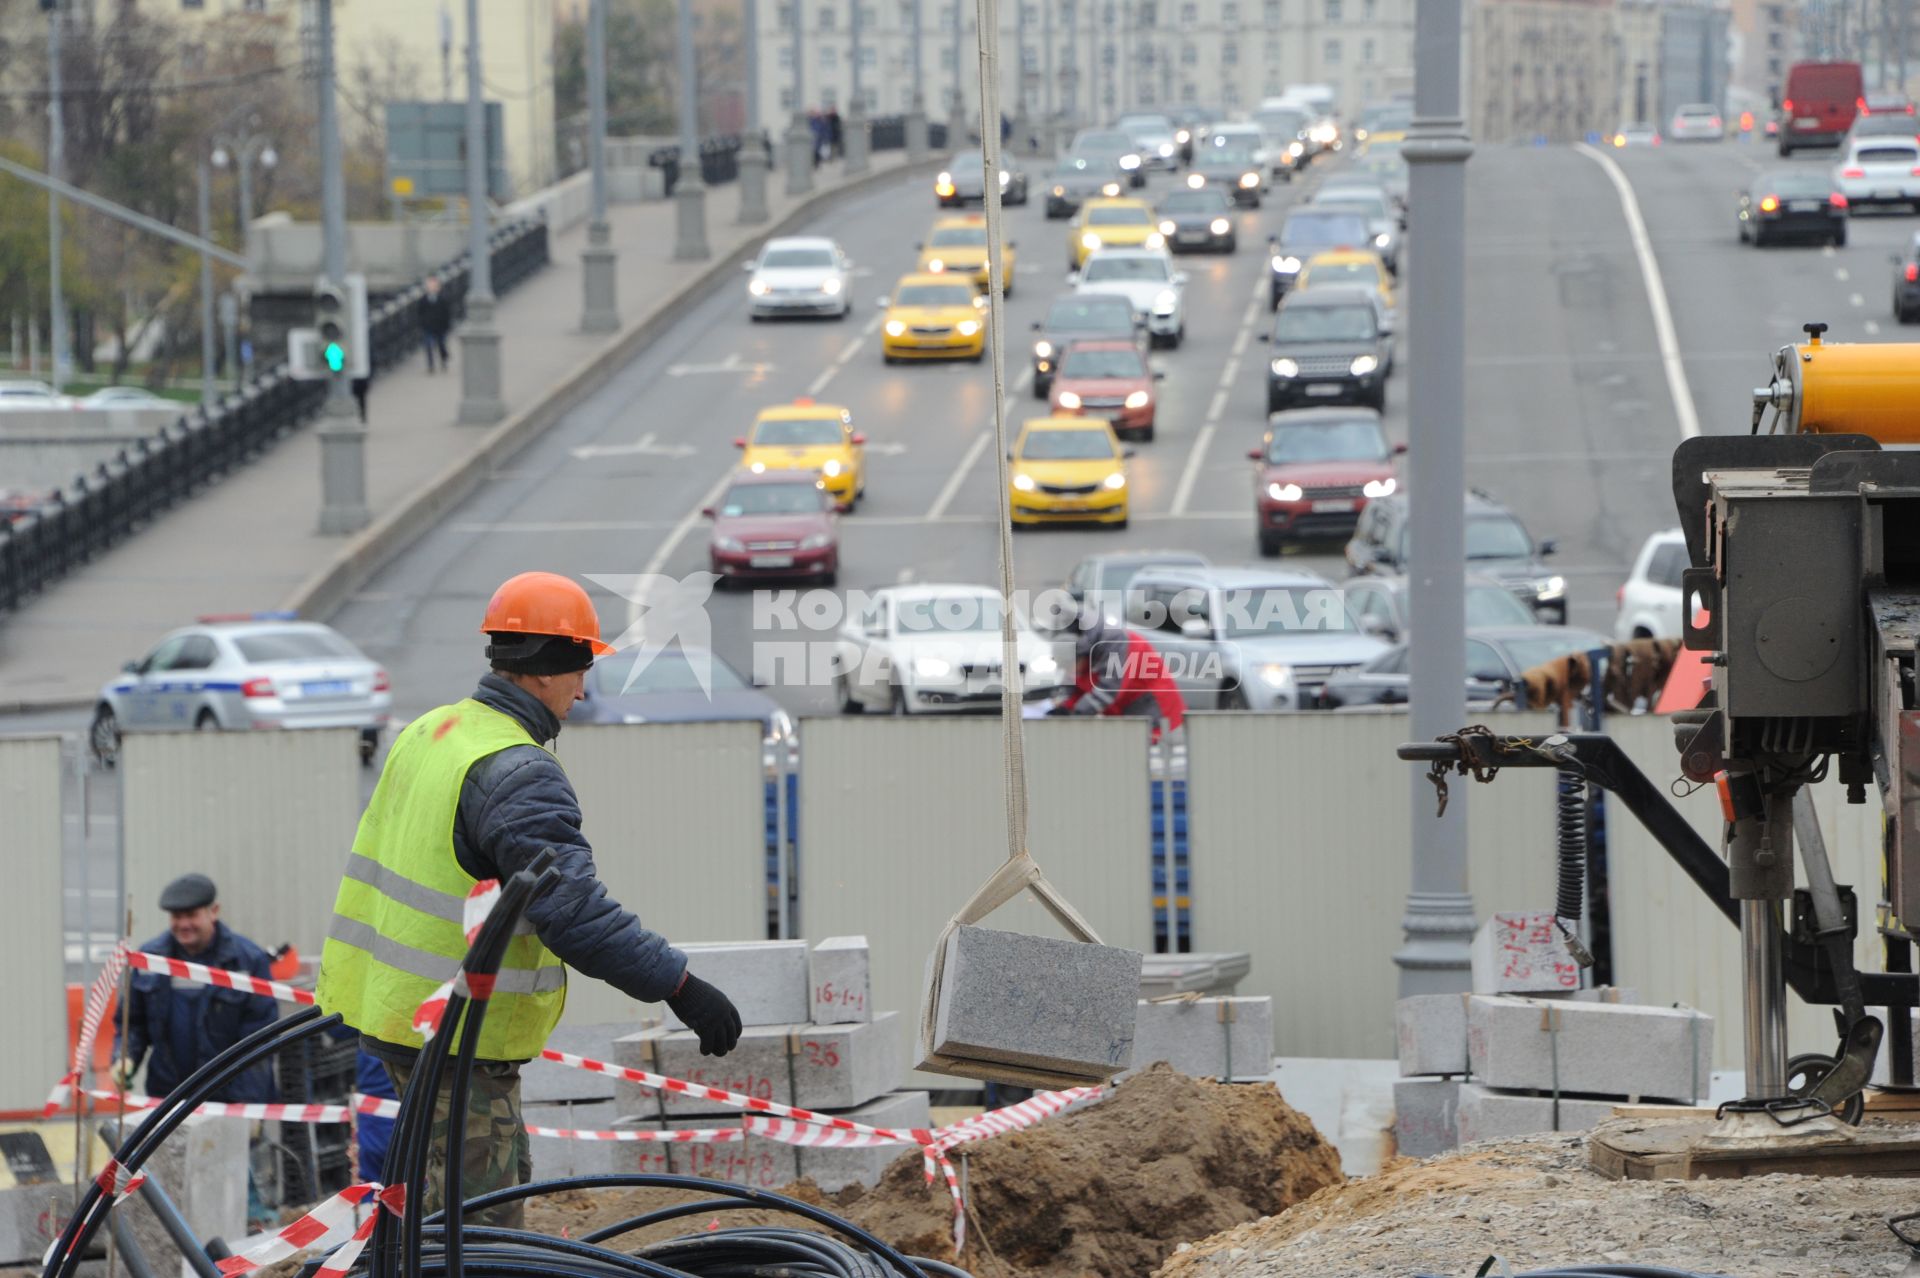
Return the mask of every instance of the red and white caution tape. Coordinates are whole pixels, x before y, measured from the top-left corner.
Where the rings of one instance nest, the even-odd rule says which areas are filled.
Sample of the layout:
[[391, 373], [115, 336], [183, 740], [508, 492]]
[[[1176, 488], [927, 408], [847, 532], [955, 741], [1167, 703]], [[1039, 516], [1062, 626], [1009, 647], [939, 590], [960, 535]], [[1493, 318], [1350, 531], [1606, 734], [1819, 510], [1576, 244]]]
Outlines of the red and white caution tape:
[[135, 968], [175, 977], [197, 983], [238, 990], [288, 1002], [311, 1005], [316, 1001], [313, 991], [231, 970], [218, 968], [134, 949], [124, 949], [127, 963]]
[[69, 1072], [56, 1084], [43, 1108], [43, 1117], [49, 1117], [66, 1105], [91, 1060], [93, 1048], [108, 1005], [126, 965], [126, 947], [123, 943], [114, 948], [98, 972], [85, 1001], [80, 1031], [71, 1060]]
[[371, 1213], [364, 1222], [356, 1222], [357, 1208], [370, 1198], [395, 1216], [404, 1215], [404, 1187], [369, 1182], [352, 1185], [315, 1207], [310, 1213], [216, 1263], [224, 1278], [235, 1278], [281, 1261], [308, 1249], [345, 1242], [316, 1274], [336, 1278], [350, 1267], [372, 1234], [379, 1212]]
[[145, 1173], [130, 1173], [127, 1168], [110, 1157], [105, 1166], [96, 1178], [96, 1183], [113, 1204], [139, 1188], [146, 1180]]
[[590, 1130], [529, 1126], [525, 1129], [531, 1135], [592, 1142], [703, 1143], [733, 1143], [743, 1141], [746, 1131], [741, 1127], [659, 1131], [630, 1129]]
[[1083, 1101], [1099, 1097], [1103, 1089], [1099, 1087], [1079, 1087], [1060, 1091], [1040, 1093], [1025, 1101], [964, 1120], [941, 1130], [933, 1146], [943, 1153], [963, 1143], [1025, 1128]]
[[[449, 1001], [456, 993], [464, 997], [491, 998], [494, 976], [470, 976], [462, 966], [451, 979], [441, 985], [421, 1004], [414, 1017], [412, 1028], [428, 1042], [438, 1033]], [[470, 947], [501, 894], [500, 884], [496, 878], [477, 881], [463, 906], [463, 932]]]
[[793, 1120], [749, 1114], [743, 1118], [745, 1131], [750, 1134], [797, 1146], [824, 1148], [844, 1148], [898, 1145], [932, 1145], [939, 1133], [927, 1129], [852, 1131]]

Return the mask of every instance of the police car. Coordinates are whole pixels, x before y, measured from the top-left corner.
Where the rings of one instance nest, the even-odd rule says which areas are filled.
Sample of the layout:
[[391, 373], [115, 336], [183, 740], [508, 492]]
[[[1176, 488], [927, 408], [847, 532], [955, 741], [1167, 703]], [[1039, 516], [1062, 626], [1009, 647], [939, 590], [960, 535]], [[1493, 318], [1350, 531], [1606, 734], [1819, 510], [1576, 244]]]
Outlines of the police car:
[[102, 688], [90, 730], [90, 747], [101, 764], [112, 766], [123, 732], [163, 730], [250, 730], [332, 728], [358, 728], [362, 763], [370, 763], [392, 710], [388, 673], [328, 625], [297, 620], [292, 612], [202, 616], [194, 625], [168, 633], [144, 658], [126, 662], [120, 676]]

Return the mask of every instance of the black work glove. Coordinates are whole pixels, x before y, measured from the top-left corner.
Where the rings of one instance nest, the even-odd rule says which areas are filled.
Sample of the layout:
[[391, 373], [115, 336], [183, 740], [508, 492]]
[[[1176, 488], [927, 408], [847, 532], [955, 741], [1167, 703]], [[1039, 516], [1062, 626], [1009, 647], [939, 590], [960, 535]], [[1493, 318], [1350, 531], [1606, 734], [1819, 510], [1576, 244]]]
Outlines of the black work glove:
[[1083, 698], [1073, 706], [1071, 714], [1077, 717], [1085, 717], [1098, 716], [1102, 712], [1101, 707], [1090, 700]]
[[1046, 712], [1046, 717], [1064, 717], [1073, 713], [1072, 707], [1063, 702], [1052, 705]]
[[666, 1000], [669, 1007], [686, 1025], [698, 1034], [702, 1056], [726, 1056], [738, 1043], [742, 1030], [741, 1018], [733, 1003], [721, 990], [689, 972], [677, 993]]

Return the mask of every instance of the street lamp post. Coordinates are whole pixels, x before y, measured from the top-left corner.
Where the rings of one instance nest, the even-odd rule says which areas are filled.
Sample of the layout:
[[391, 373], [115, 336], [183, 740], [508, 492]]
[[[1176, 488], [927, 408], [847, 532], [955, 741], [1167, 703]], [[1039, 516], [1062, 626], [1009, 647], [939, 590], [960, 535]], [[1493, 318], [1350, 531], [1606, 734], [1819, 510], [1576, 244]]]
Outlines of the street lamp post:
[[[210, 410], [216, 397], [214, 370], [216, 355], [215, 311], [212, 258], [203, 250], [200, 255], [201, 333], [202, 366], [201, 375], [201, 400], [203, 407]], [[209, 156], [203, 148], [197, 160], [197, 209], [198, 235], [204, 242], [211, 239], [210, 189], [211, 183]]]
[[[67, 357], [66, 327], [62, 273], [62, 241], [61, 202], [58, 193], [49, 193], [50, 314], [49, 333], [51, 347], [49, 383], [56, 395], [63, 389], [64, 362]], [[49, 126], [48, 171], [55, 180], [64, 180], [64, 137], [61, 39], [62, 30], [62, 4], [57, 0], [48, 11], [48, 46]]]
[[785, 141], [786, 191], [789, 196], [804, 195], [812, 190], [812, 173], [815, 162], [815, 140], [807, 117], [804, 90], [803, 10], [801, 0], [786, 0], [791, 22], [791, 74], [792, 112]]
[[[321, 446], [322, 507], [319, 518], [320, 534], [342, 536], [359, 531], [371, 520], [366, 500], [365, 450], [366, 426], [358, 420], [346, 377], [330, 375], [317, 433]], [[343, 286], [347, 268], [345, 185], [336, 96], [332, 0], [316, 0], [318, 112], [320, 143], [324, 277], [332, 286]]]
[[737, 221], [744, 226], [768, 222], [767, 185], [769, 162], [761, 103], [761, 63], [758, 0], [742, 0], [745, 62], [745, 119], [739, 155], [739, 207]]
[[[948, 150], [964, 150], [967, 139], [967, 120], [963, 87], [963, 63], [961, 55], [963, 22], [961, 0], [950, 0], [952, 17], [951, 22], [952, 89], [950, 101], [948, 129]], [[985, 123], [983, 118], [982, 125], [984, 131]]]
[[1014, 117], [1012, 122], [1011, 143], [1015, 150], [1024, 149], [1031, 134], [1031, 123], [1029, 117], [1027, 58], [1027, 22], [1028, 0], [1016, 0], [1015, 19], [1016, 88]]
[[491, 284], [490, 227], [488, 192], [491, 165], [485, 117], [480, 46], [479, 0], [466, 0], [467, 45], [466, 172], [469, 221], [469, 281], [461, 339], [463, 371], [458, 421], [469, 424], [489, 424], [501, 420], [507, 411], [502, 397], [501, 336], [494, 323], [495, 298]]
[[591, 170], [591, 206], [587, 245], [582, 254], [583, 308], [581, 326], [583, 333], [617, 332], [620, 326], [617, 298], [617, 254], [611, 243], [611, 232], [607, 217], [606, 163], [605, 150], [607, 123], [606, 82], [606, 0], [590, 0], [586, 59], [589, 105], [589, 154]]
[[237, 140], [217, 139], [210, 158], [214, 168], [224, 170], [231, 166], [235, 171], [238, 192], [240, 243], [243, 257], [250, 251], [250, 230], [254, 207], [252, 193], [252, 166], [256, 161], [265, 169], [273, 169], [277, 163], [277, 154], [267, 137], [259, 134], [249, 134]]
[[677, 232], [674, 256], [678, 260], [703, 260], [711, 257], [705, 226], [705, 185], [702, 179], [697, 130], [698, 89], [690, 0], [678, 0], [677, 21], [680, 132], [679, 153], [675, 191]]
[[924, 88], [922, 42], [923, 36], [923, 0], [911, 0], [910, 13], [911, 94], [905, 122], [905, 142], [909, 164], [926, 159], [929, 149], [928, 123]]
[[852, 175], [868, 172], [869, 167], [870, 143], [868, 118], [865, 110], [862, 71], [863, 0], [850, 0], [851, 86], [851, 102], [844, 123], [844, 139], [845, 173]]
[[1043, 32], [1042, 76], [1043, 80], [1042, 95], [1043, 121], [1040, 132], [1040, 147], [1042, 155], [1051, 158], [1055, 153], [1057, 120], [1055, 99], [1057, 72], [1055, 60], [1054, 29], [1054, 11], [1056, 7], [1052, 0], [1042, 0]]

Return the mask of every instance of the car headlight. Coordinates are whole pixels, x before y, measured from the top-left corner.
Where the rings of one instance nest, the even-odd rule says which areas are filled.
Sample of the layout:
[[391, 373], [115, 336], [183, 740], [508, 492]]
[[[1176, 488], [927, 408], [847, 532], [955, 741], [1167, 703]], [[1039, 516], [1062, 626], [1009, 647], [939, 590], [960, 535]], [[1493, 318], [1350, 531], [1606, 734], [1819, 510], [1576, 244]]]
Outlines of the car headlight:
[[1175, 233], [1176, 229], [1176, 224], [1170, 220], [1163, 220], [1159, 225], [1159, 230], [1162, 235], [1171, 235]]
[[1127, 482], [1124, 473], [1116, 471], [1105, 478], [1103, 482], [1104, 486], [1109, 489], [1117, 490], [1125, 487]]
[[1158, 154], [1163, 158], [1170, 158], [1174, 153], [1174, 145], [1169, 143], [1164, 143], [1157, 146]]
[[1216, 218], [1210, 224], [1210, 232], [1215, 235], [1226, 235], [1230, 229], [1230, 222], [1224, 218]]
[[1006, 186], [1012, 180], [1009, 171], [1001, 170], [998, 175], [999, 182], [1002, 186]]
[[1388, 233], [1383, 232], [1378, 234], [1374, 238], [1374, 245], [1378, 248], [1383, 249], [1387, 247], [1390, 241], [1390, 237]]
[[952, 183], [951, 173], [943, 171], [936, 176], [936, 186], [941, 187], [951, 187]]
[[1131, 409], [1137, 409], [1147, 407], [1150, 398], [1148, 392], [1142, 390], [1129, 393], [1124, 402], [1124, 407]]
[[830, 535], [824, 532], [809, 535], [800, 542], [799, 548], [803, 550], [811, 550], [824, 548], [831, 544], [832, 539]]
[[842, 281], [835, 277], [829, 277], [823, 281], [820, 287], [822, 292], [830, 296], [839, 294], [842, 288]]
[[751, 473], [759, 474], [765, 472], [766, 468], [766, 464], [761, 461], [754, 461], [748, 467]]
[[1163, 316], [1172, 315], [1180, 300], [1174, 290], [1164, 290], [1155, 297], [1153, 304], [1154, 314]]
[[1303, 154], [1304, 150], [1304, 144], [1297, 140], [1289, 145], [1288, 150], [1289, 156], [1296, 158]]
[[1397, 479], [1393, 477], [1388, 477], [1380, 480], [1369, 481], [1363, 485], [1363, 495], [1369, 499], [1389, 496], [1397, 490]]
[[1017, 473], [1012, 477], [1011, 484], [1017, 491], [1030, 492], [1035, 489], [1035, 482], [1030, 475], [1023, 473]]
[[934, 679], [946, 677], [951, 673], [952, 667], [951, 662], [943, 658], [923, 656], [915, 658], [913, 662], [913, 671], [917, 677]]
[[1268, 688], [1277, 690], [1286, 688], [1292, 684], [1293, 680], [1290, 666], [1277, 663], [1268, 663], [1258, 666], [1259, 680]]
[[1378, 366], [1378, 361], [1376, 357], [1370, 354], [1364, 354], [1354, 358], [1350, 365], [1350, 374], [1357, 376], [1362, 376], [1372, 373]]
[[1079, 409], [1082, 405], [1081, 397], [1075, 392], [1064, 390], [1058, 393], [1058, 400], [1060, 407], [1068, 409]]
[[1036, 358], [1042, 360], [1050, 358], [1053, 353], [1053, 348], [1050, 342], [1045, 340], [1035, 341], [1033, 352]]
[[926, 266], [927, 271], [934, 273], [939, 273], [944, 271], [945, 265], [942, 259], [936, 258], [928, 259]]
[[1050, 655], [1042, 654], [1035, 657], [1027, 663], [1028, 674], [1043, 676], [1056, 674], [1060, 668], [1057, 660]]
[[897, 337], [902, 336], [906, 331], [907, 326], [904, 322], [897, 320], [888, 320], [884, 327], [884, 331], [888, 336]]
[[1270, 366], [1272, 372], [1275, 376], [1283, 378], [1291, 378], [1298, 375], [1299, 369], [1297, 362], [1290, 358], [1280, 357], [1272, 360]]
[[1100, 237], [1091, 231], [1083, 233], [1081, 240], [1082, 247], [1089, 250], [1097, 250], [1101, 245]]
[[1291, 483], [1282, 484], [1274, 481], [1268, 485], [1268, 494], [1273, 500], [1290, 502], [1300, 500], [1303, 495], [1303, 490], [1299, 485]]
[[1199, 189], [1203, 187], [1205, 183], [1205, 179], [1203, 175], [1198, 173], [1190, 173], [1187, 179], [1187, 184], [1190, 189]]
[[822, 465], [822, 474], [828, 477], [836, 477], [840, 475], [844, 468], [841, 462], [836, 459], [829, 459]]
[[1258, 186], [1260, 179], [1258, 173], [1254, 172], [1242, 173], [1238, 184], [1244, 189], [1251, 189]]
[[1557, 600], [1564, 597], [1566, 586], [1565, 578], [1556, 574], [1545, 578], [1536, 580], [1534, 586], [1536, 598], [1542, 602]]
[[1141, 165], [1141, 158], [1137, 155], [1129, 154], [1121, 157], [1119, 162], [1122, 169], [1130, 171], [1136, 169]]
[[725, 535], [717, 535], [714, 539], [714, 545], [717, 549], [728, 552], [738, 552], [744, 549], [741, 540]]
[[955, 327], [956, 332], [962, 337], [969, 337], [979, 332], [981, 327], [978, 321], [972, 320], [962, 320]]
[[1151, 249], [1161, 248], [1166, 245], [1166, 237], [1158, 231], [1154, 231], [1147, 236], [1144, 241], [1144, 246]]
[[1301, 260], [1293, 256], [1274, 256], [1271, 261], [1272, 270], [1282, 274], [1296, 274], [1301, 268]]
[[1110, 198], [1119, 196], [1120, 188], [1118, 183], [1108, 182], [1101, 187], [1102, 194]]
[[1176, 134], [1176, 142], [1181, 145], [1187, 145], [1191, 140], [1191, 134], [1189, 130], [1181, 129]]
[[749, 282], [749, 292], [755, 296], [764, 296], [770, 292], [770, 287], [763, 279], [755, 278]]
[[1065, 194], [1065, 187], [1057, 185], [1051, 189], [1051, 194], [1056, 197], [1063, 197]]

